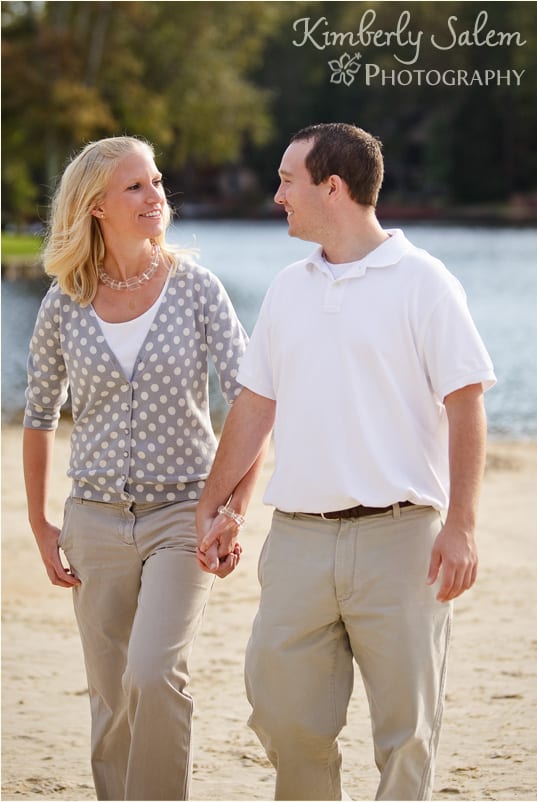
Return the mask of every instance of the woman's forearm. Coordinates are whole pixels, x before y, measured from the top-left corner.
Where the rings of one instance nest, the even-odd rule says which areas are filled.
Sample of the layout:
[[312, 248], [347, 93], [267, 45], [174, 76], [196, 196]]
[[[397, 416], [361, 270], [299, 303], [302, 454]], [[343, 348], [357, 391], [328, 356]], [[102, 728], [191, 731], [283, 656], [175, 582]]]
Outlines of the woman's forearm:
[[25, 427], [23, 435], [23, 466], [27, 500], [29, 521], [34, 533], [47, 522], [47, 507], [48, 495], [52, 466], [52, 460], [55, 436], [55, 431], [33, 430]]
[[33, 532], [46, 570], [52, 584], [62, 587], [69, 588], [80, 584], [80, 580], [61, 562], [58, 544], [60, 529], [48, 520], [47, 504], [52, 468], [52, 458], [55, 435], [55, 431], [33, 430], [25, 427], [23, 437], [23, 467], [26, 490], [29, 522]]

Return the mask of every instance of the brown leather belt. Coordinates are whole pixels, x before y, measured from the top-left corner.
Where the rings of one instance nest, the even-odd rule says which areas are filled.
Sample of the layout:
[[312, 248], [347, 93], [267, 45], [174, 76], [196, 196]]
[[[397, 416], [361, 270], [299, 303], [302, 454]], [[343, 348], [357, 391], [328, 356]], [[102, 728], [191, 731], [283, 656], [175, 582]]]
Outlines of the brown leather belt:
[[[347, 519], [364, 517], [386, 513], [393, 509], [393, 505], [385, 507], [371, 507], [359, 505], [352, 508], [324, 513], [302, 513], [328, 519]], [[409, 501], [398, 502], [400, 508], [411, 506], [414, 504]]]

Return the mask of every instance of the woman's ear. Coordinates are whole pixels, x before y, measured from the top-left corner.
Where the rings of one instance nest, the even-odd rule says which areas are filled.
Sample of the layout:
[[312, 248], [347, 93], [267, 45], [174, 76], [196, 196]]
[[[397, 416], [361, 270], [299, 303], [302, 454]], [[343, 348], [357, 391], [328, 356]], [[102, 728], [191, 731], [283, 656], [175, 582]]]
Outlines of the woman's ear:
[[92, 215], [100, 219], [104, 219], [104, 213], [101, 207], [94, 207], [91, 212]]

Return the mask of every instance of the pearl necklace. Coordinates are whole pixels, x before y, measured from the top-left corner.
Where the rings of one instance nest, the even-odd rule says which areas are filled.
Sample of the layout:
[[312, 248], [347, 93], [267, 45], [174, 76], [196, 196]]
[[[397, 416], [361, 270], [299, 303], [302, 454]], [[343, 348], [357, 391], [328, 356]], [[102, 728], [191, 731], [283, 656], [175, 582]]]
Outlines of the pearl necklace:
[[98, 267], [98, 275], [101, 282], [112, 289], [118, 291], [123, 290], [136, 291], [145, 283], [149, 281], [155, 273], [159, 264], [160, 256], [160, 245], [156, 242], [152, 240], [152, 258], [150, 264], [141, 274], [122, 281], [112, 278], [104, 269], [102, 263]]

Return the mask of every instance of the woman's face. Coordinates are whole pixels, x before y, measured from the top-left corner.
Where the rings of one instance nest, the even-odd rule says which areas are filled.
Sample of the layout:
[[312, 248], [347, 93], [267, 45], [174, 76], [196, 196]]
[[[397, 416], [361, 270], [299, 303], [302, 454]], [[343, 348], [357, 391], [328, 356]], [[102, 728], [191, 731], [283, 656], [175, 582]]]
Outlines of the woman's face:
[[150, 152], [143, 147], [139, 150], [126, 156], [119, 164], [111, 176], [104, 200], [93, 210], [93, 214], [99, 219], [105, 240], [111, 237], [115, 239], [139, 239], [156, 238], [164, 233], [164, 212], [166, 201], [161, 175]]

